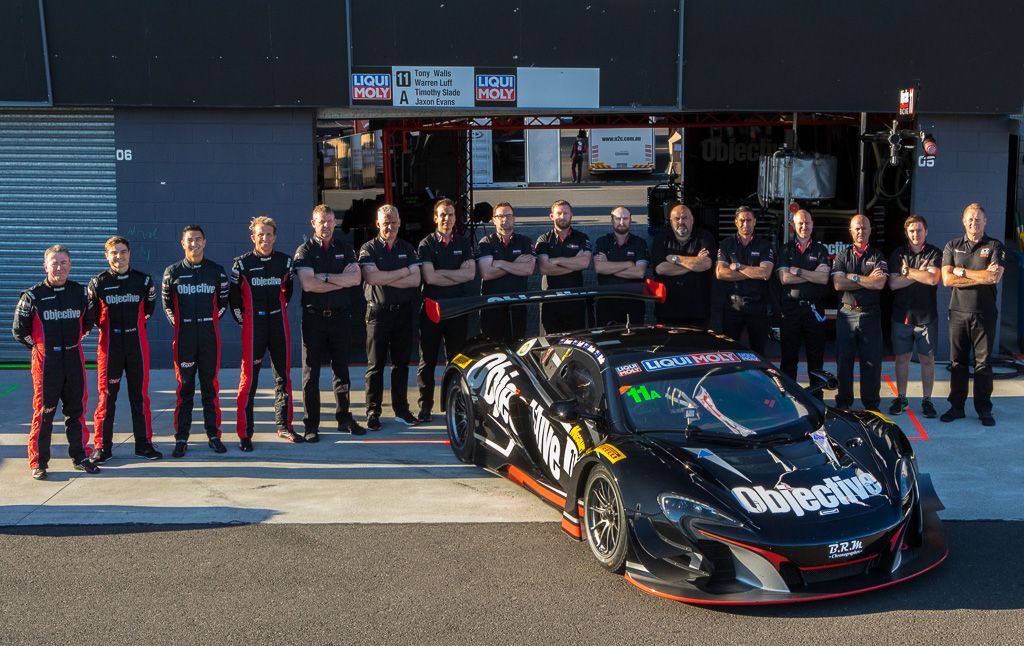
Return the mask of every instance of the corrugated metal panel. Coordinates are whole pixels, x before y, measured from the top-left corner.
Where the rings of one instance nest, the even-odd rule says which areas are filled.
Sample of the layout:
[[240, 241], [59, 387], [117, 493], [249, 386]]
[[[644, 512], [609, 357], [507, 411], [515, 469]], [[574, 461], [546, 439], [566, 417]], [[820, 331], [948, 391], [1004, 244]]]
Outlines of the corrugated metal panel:
[[[28, 361], [29, 354], [11, 336], [13, 312], [21, 291], [43, 279], [42, 250], [55, 243], [66, 244], [72, 251], [72, 279], [84, 283], [108, 266], [103, 256], [103, 242], [117, 231], [114, 115], [112, 110], [0, 110], [0, 232], [0, 318], [0, 361]], [[94, 359], [95, 337], [95, 333], [85, 340], [87, 358]]]

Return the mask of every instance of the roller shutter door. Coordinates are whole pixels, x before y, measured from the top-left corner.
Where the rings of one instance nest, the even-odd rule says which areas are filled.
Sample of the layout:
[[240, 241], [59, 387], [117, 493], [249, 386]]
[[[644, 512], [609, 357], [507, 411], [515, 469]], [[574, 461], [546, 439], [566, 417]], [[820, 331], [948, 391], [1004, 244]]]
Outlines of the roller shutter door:
[[[72, 254], [72, 279], [84, 283], [108, 266], [103, 256], [103, 242], [117, 231], [114, 115], [112, 110], [20, 110], [0, 110], [0, 232], [0, 326], [0, 362], [27, 362], [30, 354], [10, 335], [14, 309], [22, 290], [43, 279], [42, 251], [52, 244], [61, 243], [69, 247]], [[86, 355], [89, 360], [95, 359], [95, 333], [86, 339]]]

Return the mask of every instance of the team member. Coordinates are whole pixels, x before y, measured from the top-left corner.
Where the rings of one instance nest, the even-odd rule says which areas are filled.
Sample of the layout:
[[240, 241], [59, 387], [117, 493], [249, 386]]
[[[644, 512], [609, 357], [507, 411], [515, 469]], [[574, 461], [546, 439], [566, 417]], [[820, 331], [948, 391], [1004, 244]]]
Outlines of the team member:
[[837, 333], [836, 346], [838, 378], [839, 385], [836, 400], [837, 407], [847, 408], [853, 404], [853, 364], [855, 357], [860, 356], [860, 398], [865, 409], [877, 411], [880, 403], [880, 389], [882, 342], [880, 306], [880, 293], [887, 281], [887, 265], [883, 254], [870, 244], [871, 224], [867, 217], [857, 214], [852, 217], [849, 227], [853, 244], [836, 255], [832, 267], [832, 278], [836, 290], [842, 292], [841, 303], [836, 322]]
[[894, 292], [892, 315], [891, 342], [895, 356], [895, 370], [898, 393], [888, 410], [892, 415], [901, 414], [908, 406], [906, 393], [911, 355], [916, 346], [920, 364], [923, 395], [921, 413], [928, 418], [936, 418], [937, 412], [931, 400], [935, 373], [935, 345], [937, 341], [937, 286], [940, 280], [941, 251], [927, 243], [927, 221], [920, 215], [911, 215], [904, 221], [904, 231], [909, 243], [893, 251], [888, 264], [890, 273], [888, 281], [889, 288]]
[[710, 305], [710, 273], [715, 253], [715, 241], [709, 232], [694, 227], [694, 220], [691, 210], [685, 205], [677, 204], [670, 211], [669, 226], [655, 236], [652, 246], [651, 261], [654, 267], [654, 278], [666, 285], [667, 295], [665, 302], [655, 304], [655, 319], [659, 324], [689, 326], [706, 329], [709, 323]]
[[240, 449], [246, 452], [253, 451], [254, 403], [263, 357], [269, 348], [275, 383], [275, 416], [277, 435], [291, 442], [302, 442], [303, 438], [294, 432], [292, 426], [293, 413], [290, 376], [290, 331], [287, 316], [287, 306], [292, 294], [292, 258], [286, 254], [274, 250], [277, 231], [276, 222], [268, 216], [256, 216], [249, 222], [250, 237], [254, 244], [254, 250], [234, 259], [230, 280], [230, 299], [232, 315], [242, 326], [242, 355], [240, 381], [238, 389], [236, 430], [240, 439]]
[[173, 346], [177, 387], [174, 417], [175, 447], [172, 456], [178, 458], [185, 456], [191, 427], [196, 375], [198, 371], [203, 407], [204, 426], [207, 434], [209, 446], [217, 453], [225, 453], [227, 449], [221, 441], [221, 415], [218, 379], [220, 352], [219, 319], [223, 316], [229, 305], [229, 286], [227, 277], [222, 266], [204, 258], [206, 238], [200, 225], [192, 224], [182, 230], [181, 243], [186, 257], [165, 270], [162, 283], [162, 297], [165, 314], [174, 328]]
[[[529, 277], [534, 271], [536, 260], [532, 243], [525, 235], [514, 233], [515, 221], [514, 208], [507, 202], [501, 202], [494, 206], [492, 218], [496, 232], [481, 239], [478, 244], [477, 263], [481, 278], [481, 295], [487, 295], [527, 291]], [[486, 308], [480, 312], [481, 333], [492, 340], [510, 343], [525, 336], [527, 308], [521, 305]]]
[[[828, 290], [830, 271], [828, 251], [821, 243], [811, 240], [814, 220], [808, 211], [802, 209], [793, 214], [792, 226], [796, 237], [783, 245], [779, 252], [777, 275], [782, 286], [781, 307], [781, 360], [780, 367], [783, 373], [796, 380], [801, 340], [804, 344], [809, 372], [822, 370], [825, 344], [825, 333], [824, 298]], [[809, 380], [812, 386], [820, 380], [812, 375]]]
[[409, 363], [413, 344], [413, 319], [421, 278], [420, 264], [414, 247], [406, 241], [397, 239], [401, 222], [398, 208], [386, 203], [377, 210], [377, 224], [379, 235], [361, 247], [358, 256], [363, 278], [367, 305], [366, 319], [367, 329], [367, 366], [365, 374], [366, 388], [367, 428], [379, 431], [383, 396], [383, 371], [389, 355], [391, 360], [391, 386], [392, 406], [397, 420], [412, 426], [418, 422], [409, 409], [407, 396]]
[[[552, 204], [549, 216], [553, 224], [553, 229], [539, 236], [536, 241], [535, 251], [540, 272], [544, 279], [546, 289], [556, 289], [578, 287], [583, 286], [583, 270], [589, 268], [592, 254], [589, 237], [582, 232], [572, 229], [571, 224], [573, 214], [571, 205], [566, 200], [559, 200]], [[541, 305], [541, 323], [544, 335], [587, 328], [587, 311], [577, 303], [551, 303]]]
[[716, 269], [716, 278], [727, 283], [726, 288], [727, 297], [723, 313], [722, 329], [725, 334], [738, 341], [745, 328], [748, 336], [748, 346], [758, 354], [764, 354], [769, 326], [767, 313], [768, 295], [768, 280], [771, 276], [775, 261], [774, 251], [768, 240], [755, 235], [756, 217], [750, 207], [742, 206], [736, 209], [734, 221], [737, 233], [724, 239], [719, 246]]
[[127, 382], [132, 419], [136, 455], [153, 460], [162, 458], [162, 454], [152, 446], [152, 417], [148, 393], [149, 377], [149, 348], [146, 325], [155, 307], [155, 285], [150, 275], [130, 268], [130, 242], [121, 236], [113, 236], [105, 242], [105, 255], [110, 268], [89, 281], [89, 291], [99, 332], [97, 351], [97, 377], [99, 398], [94, 418], [94, 453], [91, 460], [99, 465], [112, 457], [115, 405], [123, 375]]
[[[454, 203], [449, 199], [442, 199], [434, 205], [435, 232], [427, 236], [420, 242], [417, 253], [421, 266], [423, 282], [423, 296], [435, 299], [464, 296], [468, 294], [466, 285], [475, 278], [475, 265], [470, 241], [467, 237], [453, 233], [456, 215]], [[443, 338], [446, 358], [450, 362], [467, 337], [467, 318], [462, 316], [440, 322], [435, 324], [427, 317], [425, 309], [421, 309], [419, 320], [420, 340], [420, 359], [417, 375], [419, 394], [419, 413], [416, 417], [421, 424], [431, 421], [435, 386], [434, 376], [439, 348]]]
[[943, 251], [941, 273], [944, 286], [953, 287], [949, 317], [950, 359], [950, 391], [948, 399], [952, 407], [941, 416], [941, 421], [948, 422], [964, 417], [969, 378], [968, 363], [972, 348], [974, 352], [974, 407], [984, 426], [994, 426], [991, 397], [993, 387], [990, 363], [998, 318], [997, 303], [997, 286], [1004, 273], [1005, 252], [1002, 243], [984, 234], [988, 218], [980, 204], [972, 203], [965, 208], [962, 219], [966, 235], [948, 242]]
[[[624, 206], [617, 206], [611, 210], [612, 231], [596, 241], [594, 259], [594, 266], [599, 285], [629, 284], [642, 283], [649, 263], [647, 244], [641, 237], [631, 235], [631, 212]], [[596, 325], [629, 323], [639, 325], [644, 323], [645, 302], [637, 299], [601, 299], [596, 302]]]
[[310, 221], [314, 234], [296, 250], [293, 267], [302, 291], [302, 380], [304, 411], [305, 442], [319, 442], [320, 412], [320, 371], [323, 364], [329, 362], [333, 373], [332, 385], [336, 404], [336, 419], [340, 430], [356, 435], [365, 434], [365, 429], [356, 422], [350, 411], [349, 349], [353, 318], [351, 314], [354, 288], [360, 284], [360, 273], [353, 248], [346, 242], [334, 237], [336, 218], [332, 209], [321, 203], [313, 209]]
[[62, 404], [70, 456], [76, 470], [92, 474], [101, 471], [87, 456], [88, 431], [84, 418], [87, 396], [84, 354], [80, 342], [93, 325], [93, 310], [87, 290], [83, 285], [68, 279], [71, 267], [69, 248], [55, 244], [44, 251], [45, 280], [23, 292], [15, 311], [12, 331], [15, 339], [32, 350], [31, 367], [33, 386], [33, 416], [28, 439], [28, 462], [34, 480], [47, 479], [53, 421], [58, 401]]

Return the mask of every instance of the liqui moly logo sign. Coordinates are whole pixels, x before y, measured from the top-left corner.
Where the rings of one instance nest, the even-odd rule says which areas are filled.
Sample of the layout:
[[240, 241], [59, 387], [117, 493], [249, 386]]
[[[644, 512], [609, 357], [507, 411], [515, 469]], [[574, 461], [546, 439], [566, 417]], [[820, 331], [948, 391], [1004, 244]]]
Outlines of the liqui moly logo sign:
[[516, 103], [516, 76], [512, 74], [475, 74], [475, 93], [477, 101]]
[[391, 73], [353, 73], [352, 78], [352, 100], [390, 101], [392, 98]]

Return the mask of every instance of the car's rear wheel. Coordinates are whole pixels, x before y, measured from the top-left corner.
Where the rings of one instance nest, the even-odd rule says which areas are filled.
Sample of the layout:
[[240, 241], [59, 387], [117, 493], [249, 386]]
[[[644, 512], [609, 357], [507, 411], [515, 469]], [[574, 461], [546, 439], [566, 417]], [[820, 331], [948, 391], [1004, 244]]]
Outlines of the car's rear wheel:
[[463, 462], [473, 463], [476, 450], [476, 439], [474, 435], [474, 425], [472, 401], [468, 386], [461, 377], [450, 381], [446, 393], [446, 428], [451, 449], [457, 458]]
[[622, 570], [627, 554], [627, 536], [626, 517], [621, 495], [617, 485], [609, 470], [604, 465], [597, 465], [590, 473], [584, 491], [584, 522], [586, 538], [591, 550], [599, 562], [606, 568], [616, 573]]

